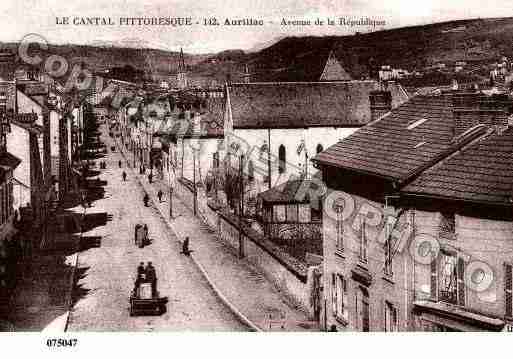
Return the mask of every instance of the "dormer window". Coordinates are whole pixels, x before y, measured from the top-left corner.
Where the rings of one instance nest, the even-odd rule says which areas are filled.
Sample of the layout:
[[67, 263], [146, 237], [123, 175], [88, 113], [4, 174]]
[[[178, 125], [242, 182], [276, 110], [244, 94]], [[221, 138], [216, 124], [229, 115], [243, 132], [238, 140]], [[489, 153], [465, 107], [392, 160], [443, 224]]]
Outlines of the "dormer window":
[[439, 226], [439, 236], [440, 238], [451, 239], [456, 239], [456, 228], [455, 213], [453, 212], [442, 212], [440, 221]]

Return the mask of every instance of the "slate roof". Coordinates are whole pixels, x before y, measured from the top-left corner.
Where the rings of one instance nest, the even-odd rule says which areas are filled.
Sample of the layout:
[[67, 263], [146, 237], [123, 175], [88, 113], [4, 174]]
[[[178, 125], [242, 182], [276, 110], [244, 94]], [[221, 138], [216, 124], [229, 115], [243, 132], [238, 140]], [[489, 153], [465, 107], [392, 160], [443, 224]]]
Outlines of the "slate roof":
[[[305, 203], [309, 203], [309, 193], [306, 193], [302, 200], [298, 200], [296, 197], [297, 192], [302, 184], [305, 183], [305, 184], [310, 182], [310, 180], [291, 180], [278, 185], [258, 194], [258, 197], [268, 204], [278, 204]], [[320, 177], [320, 171], [315, 175]]]
[[[433, 160], [445, 150], [449, 149], [453, 137], [452, 128], [452, 99], [448, 96], [417, 96], [394, 110], [386, 116], [363, 127], [348, 137], [315, 156], [312, 160], [323, 164], [375, 175], [391, 180], [400, 181], [406, 179], [414, 171]], [[426, 121], [411, 129], [408, 126], [424, 118]]]
[[513, 129], [509, 128], [501, 134], [493, 130], [478, 140], [470, 144], [424, 172], [412, 182], [403, 188], [402, 192], [417, 195], [441, 197], [451, 199], [494, 204], [510, 204], [513, 196]]
[[[336, 81], [334, 82], [296, 82], [232, 84], [228, 88], [227, 100], [231, 105], [231, 110], [234, 128], [299, 128], [317, 126], [323, 126], [358, 127], [366, 124], [371, 120], [369, 93], [380, 88], [376, 81]], [[397, 106], [407, 100], [407, 95], [400, 85], [391, 82], [389, 89], [392, 93], [392, 107]]]

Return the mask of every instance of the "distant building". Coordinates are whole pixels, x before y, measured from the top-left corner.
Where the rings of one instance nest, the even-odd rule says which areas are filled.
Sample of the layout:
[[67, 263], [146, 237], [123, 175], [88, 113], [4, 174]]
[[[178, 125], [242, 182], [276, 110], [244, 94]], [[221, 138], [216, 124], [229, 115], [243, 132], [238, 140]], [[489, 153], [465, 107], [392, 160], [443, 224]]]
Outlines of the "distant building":
[[188, 86], [187, 68], [185, 62], [183, 53], [183, 49], [180, 50], [179, 64], [177, 76], [177, 87], [182, 90], [187, 88]]
[[318, 81], [334, 81], [351, 80], [351, 77], [341, 65], [335, 55], [334, 51], [332, 50], [329, 55], [327, 59], [322, 73]]

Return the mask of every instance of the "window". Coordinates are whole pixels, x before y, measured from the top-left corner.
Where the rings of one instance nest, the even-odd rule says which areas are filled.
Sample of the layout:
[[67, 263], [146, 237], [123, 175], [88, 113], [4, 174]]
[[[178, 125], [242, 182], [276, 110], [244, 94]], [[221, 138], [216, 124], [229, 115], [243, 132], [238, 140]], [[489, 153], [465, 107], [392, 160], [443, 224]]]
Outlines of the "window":
[[298, 221], [298, 206], [296, 205], [286, 205], [286, 221], [290, 223], [297, 223]]
[[219, 154], [220, 153], [216, 152], [214, 153], [213, 154], [213, 168], [218, 168], [219, 166]]
[[367, 263], [367, 258], [368, 246], [366, 234], [366, 225], [365, 216], [361, 216], [361, 231], [360, 235], [359, 252], [360, 261], [364, 263]]
[[455, 239], [456, 237], [456, 233], [455, 231], [456, 227], [455, 218], [455, 214], [452, 212], [442, 212], [441, 214], [441, 218], [439, 226], [439, 236], [440, 238], [451, 239]]
[[438, 259], [433, 260], [431, 264], [431, 294], [434, 299], [445, 302], [460, 305], [465, 305], [465, 293], [464, 278], [465, 264], [462, 258], [458, 258], [457, 254], [442, 250]]
[[323, 147], [322, 144], [318, 144], [316, 148], [316, 153], [319, 153], [323, 151]]
[[398, 331], [397, 320], [397, 311], [394, 305], [386, 300], [385, 305], [385, 331], [388, 332], [394, 332]]
[[303, 205], [298, 205], [298, 213], [299, 217], [298, 219], [300, 223], [310, 223], [311, 221], [311, 209], [309, 204], [301, 204]]
[[363, 332], [370, 332], [370, 314], [369, 299], [369, 295], [367, 289], [360, 287], [357, 294], [357, 305], [358, 325], [358, 329]]
[[[312, 203], [310, 208], [311, 221], [314, 222], [321, 222], [322, 220], [322, 210], [320, 206], [321, 206], [321, 201], [318, 201], [316, 205]], [[317, 205], [317, 209], [316, 207]]]
[[392, 266], [393, 253], [392, 238], [388, 235], [385, 244], [385, 262], [384, 269], [385, 275], [390, 276], [394, 275], [393, 274], [393, 264]]
[[393, 257], [394, 253], [393, 249], [392, 230], [392, 224], [387, 221], [385, 224], [385, 230], [386, 228], [385, 237], [385, 243], [384, 248], [385, 252], [385, 256], [384, 271], [385, 275], [390, 276], [390, 278], [393, 274]]
[[348, 320], [347, 299], [347, 284], [344, 276], [339, 274], [333, 273], [332, 278], [332, 295], [333, 313], [334, 317], [345, 324]]
[[284, 205], [275, 205], [273, 209], [274, 217], [274, 223], [281, 223], [286, 222], [286, 210]]
[[343, 209], [340, 205], [335, 208], [336, 214], [336, 250], [340, 252], [344, 252], [344, 232], [343, 219], [342, 215], [343, 213]]
[[280, 145], [278, 153], [279, 163], [279, 169], [278, 167], [279, 173], [284, 173], [286, 170], [286, 150], [284, 146], [285, 145]]
[[505, 315], [509, 318], [513, 317], [513, 275], [512, 264], [507, 263], [505, 266], [505, 276], [504, 280], [505, 298]]

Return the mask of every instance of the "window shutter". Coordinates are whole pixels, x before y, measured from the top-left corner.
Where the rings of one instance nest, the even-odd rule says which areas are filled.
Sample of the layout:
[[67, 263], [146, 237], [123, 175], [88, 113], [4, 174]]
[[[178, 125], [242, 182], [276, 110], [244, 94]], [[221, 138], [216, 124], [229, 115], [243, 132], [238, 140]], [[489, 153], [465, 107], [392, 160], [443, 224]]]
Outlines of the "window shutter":
[[433, 254], [433, 257], [431, 263], [431, 272], [430, 291], [431, 297], [433, 300], [437, 300], [437, 286], [438, 282], [437, 269], [437, 259]]
[[512, 265], [510, 264], [505, 264], [505, 277], [504, 281], [505, 293], [505, 303], [506, 307], [505, 309], [506, 317], [510, 317], [510, 319], [513, 315], [513, 296], [512, 292], [513, 290]]
[[465, 269], [465, 263], [463, 259], [462, 258], [458, 258], [457, 269], [457, 291], [458, 299], [457, 301], [459, 305], [464, 306], [465, 304], [465, 285], [464, 281]]
[[332, 273], [332, 304], [333, 314], [336, 315], [337, 313], [337, 307], [336, 309], [337, 303], [337, 290], [336, 285], [337, 277], [336, 273]]

